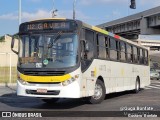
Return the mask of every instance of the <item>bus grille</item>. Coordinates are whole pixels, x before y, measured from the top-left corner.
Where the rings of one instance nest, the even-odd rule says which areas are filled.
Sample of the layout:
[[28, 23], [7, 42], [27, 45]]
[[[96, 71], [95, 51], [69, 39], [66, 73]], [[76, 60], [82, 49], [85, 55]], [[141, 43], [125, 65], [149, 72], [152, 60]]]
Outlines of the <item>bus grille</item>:
[[37, 76], [60, 76], [65, 75], [65, 71], [24, 71], [25, 76], [26, 75]]

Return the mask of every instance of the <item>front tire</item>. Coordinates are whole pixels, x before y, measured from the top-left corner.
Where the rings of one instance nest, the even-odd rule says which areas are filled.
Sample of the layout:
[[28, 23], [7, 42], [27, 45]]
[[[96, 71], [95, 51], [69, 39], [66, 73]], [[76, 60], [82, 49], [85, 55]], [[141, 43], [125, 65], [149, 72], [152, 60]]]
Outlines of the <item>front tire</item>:
[[89, 103], [93, 104], [97, 104], [102, 102], [104, 100], [106, 93], [105, 85], [104, 84], [101, 80], [97, 80], [96, 84], [95, 85], [94, 95], [90, 97], [89, 98]]

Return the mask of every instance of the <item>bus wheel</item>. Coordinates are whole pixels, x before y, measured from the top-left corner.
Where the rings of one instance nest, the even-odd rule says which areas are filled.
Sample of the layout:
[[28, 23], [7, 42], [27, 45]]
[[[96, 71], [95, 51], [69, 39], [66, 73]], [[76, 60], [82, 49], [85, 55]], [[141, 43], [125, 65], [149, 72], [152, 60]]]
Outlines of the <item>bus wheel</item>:
[[137, 79], [135, 85], [134, 93], [138, 93], [140, 90], [140, 82], [138, 78]]
[[60, 98], [52, 98], [48, 99], [41, 99], [42, 101], [48, 104], [52, 104], [57, 102], [59, 99]]
[[104, 84], [101, 80], [97, 80], [95, 87], [94, 94], [94, 95], [89, 98], [89, 103], [93, 104], [97, 104], [102, 102], [103, 101], [105, 97], [106, 91]]

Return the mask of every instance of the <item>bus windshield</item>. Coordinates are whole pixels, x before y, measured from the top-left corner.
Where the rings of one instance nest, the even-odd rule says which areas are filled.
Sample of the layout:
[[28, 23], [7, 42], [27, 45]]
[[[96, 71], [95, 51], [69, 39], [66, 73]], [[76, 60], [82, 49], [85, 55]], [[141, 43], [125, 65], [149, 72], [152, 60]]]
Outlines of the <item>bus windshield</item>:
[[60, 34], [48, 34], [22, 35], [21, 38], [20, 43], [19, 62], [22, 68], [63, 68], [72, 67], [76, 65], [78, 61], [78, 38], [76, 34], [62, 33]]

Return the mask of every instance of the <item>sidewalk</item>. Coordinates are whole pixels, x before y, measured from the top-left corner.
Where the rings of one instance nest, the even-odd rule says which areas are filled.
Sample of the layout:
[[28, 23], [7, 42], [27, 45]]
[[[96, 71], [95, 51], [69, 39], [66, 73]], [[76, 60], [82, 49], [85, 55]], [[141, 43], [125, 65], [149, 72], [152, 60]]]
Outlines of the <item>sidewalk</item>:
[[7, 86], [14, 87], [18, 84], [16, 83], [0, 83], [0, 87], [6, 87]]

